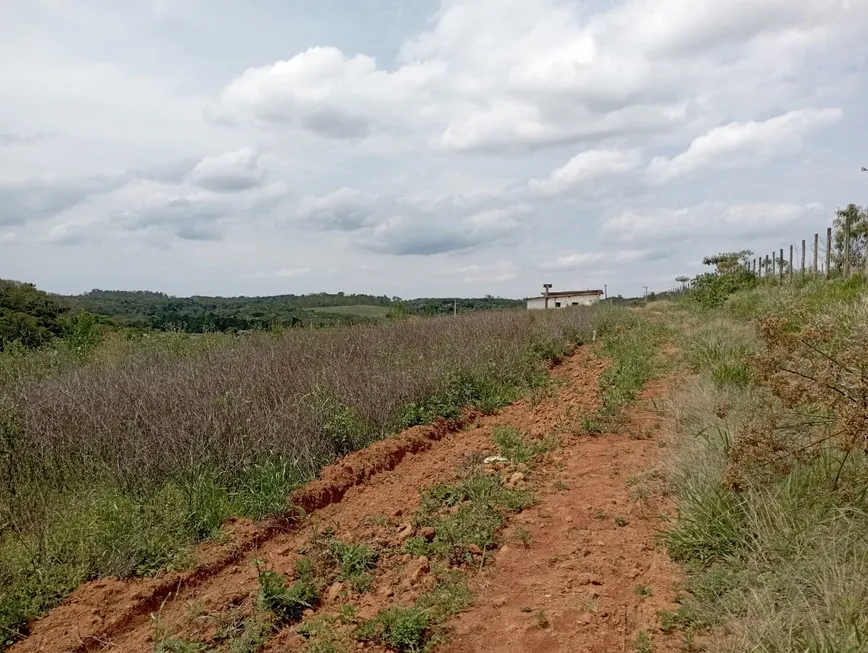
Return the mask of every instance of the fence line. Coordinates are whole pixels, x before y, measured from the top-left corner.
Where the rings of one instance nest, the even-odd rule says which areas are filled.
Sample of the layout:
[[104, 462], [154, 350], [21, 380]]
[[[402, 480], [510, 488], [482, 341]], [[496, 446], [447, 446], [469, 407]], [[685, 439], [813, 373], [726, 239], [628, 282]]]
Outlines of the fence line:
[[[868, 274], [868, 241], [861, 252], [853, 248], [860, 240], [852, 234], [851, 218], [848, 214], [844, 221], [843, 228], [834, 234], [832, 226], [826, 229], [825, 239], [821, 240], [820, 232], [814, 233], [811, 260], [807, 256], [808, 243], [807, 239], [801, 239], [801, 246], [789, 244], [789, 256], [786, 260], [784, 248], [772, 249], [771, 254], [758, 254], [745, 262], [745, 269], [756, 274], [761, 278], [776, 278], [780, 284], [787, 278], [791, 283], [796, 275], [803, 276], [810, 274], [823, 276], [830, 278], [839, 274], [845, 279], [862, 269]], [[832, 237], [841, 233], [840, 251], [836, 252], [833, 266], [833, 250], [838, 250]], [[797, 271], [795, 265], [795, 260], [801, 261]], [[821, 244], [824, 257], [820, 258]], [[853, 254], [859, 254], [856, 261]]]

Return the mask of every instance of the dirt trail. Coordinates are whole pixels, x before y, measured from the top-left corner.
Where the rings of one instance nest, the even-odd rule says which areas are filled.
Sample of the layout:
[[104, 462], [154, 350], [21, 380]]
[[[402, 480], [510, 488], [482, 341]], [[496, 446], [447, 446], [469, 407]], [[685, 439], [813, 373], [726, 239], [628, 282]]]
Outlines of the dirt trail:
[[[462, 423], [415, 428], [349, 456], [324, 470], [322, 477], [291, 497], [307, 511], [304, 520], [252, 523], [241, 519], [226, 525], [224, 542], [202, 546], [196, 568], [138, 581], [103, 580], [85, 584], [48, 616], [32, 624], [30, 636], [12, 648], [13, 653], [88, 651], [142, 652], [152, 650], [157, 631], [209, 643], [235, 614], [250, 614], [258, 585], [255, 560], [290, 576], [300, 551], [310, 545], [311, 533], [329, 527], [343, 540], [372, 542], [383, 550], [371, 591], [347, 597], [338, 587], [329, 587], [319, 611], [326, 612], [351, 599], [364, 619], [389, 605], [410, 603], [425, 587], [424, 569], [406, 577], [415, 562], [399, 550], [423, 488], [455, 479], [456, 471], [470, 454], [495, 453], [491, 432], [497, 425], [511, 425], [536, 437], [557, 434], [563, 442], [548, 465], [534, 473], [531, 483], [539, 502], [512, 519], [530, 530], [529, 547], [510, 544], [498, 551], [494, 562], [470, 581], [477, 594], [477, 604], [448, 622], [453, 635], [444, 650], [457, 652], [498, 651], [623, 651], [641, 629], [654, 630], [657, 610], [672, 607], [675, 573], [653, 541], [662, 506], [655, 497], [653, 467], [665, 452], [658, 434], [659, 419], [648, 403], [664, 386], [656, 381], [636, 407], [629, 410], [629, 420], [621, 432], [593, 437], [575, 434], [576, 416], [596, 409], [598, 380], [605, 366], [586, 346], [553, 371], [556, 383], [552, 396], [522, 399], [494, 416], [469, 416]], [[270, 639], [266, 651], [304, 651], [304, 640], [289, 626]], [[676, 650], [675, 644], [659, 633], [654, 635], [654, 651]], [[369, 643], [357, 645], [367, 651], [383, 650]]]
[[[675, 637], [664, 636], [657, 625], [657, 611], [678, 608], [673, 602], [678, 571], [654, 541], [661, 524], [661, 513], [669, 508], [661, 497], [662, 482], [655, 466], [665, 452], [660, 420], [652, 401], [666, 389], [666, 381], [660, 380], [651, 383], [636, 406], [628, 410], [628, 421], [618, 433], [574, 440], [558, 452], [559, 469], [549, 469], [538, 504], [515, 518], [531, 531], [531, 547], [506, 545], [497, 554], [495, 564], [476, 577], [477, 606], [453, 619], [454, 636], [444, 650], [450, 653], [527, 652], [601, 653], [634, 650], [633, 644], [643, 629], [653, 640], [654, 652], [682, 650]], [[569, 488], [559, 491], [553, 485], [559, 480]], [[541, 610], [549, 624], [541, 628]]]

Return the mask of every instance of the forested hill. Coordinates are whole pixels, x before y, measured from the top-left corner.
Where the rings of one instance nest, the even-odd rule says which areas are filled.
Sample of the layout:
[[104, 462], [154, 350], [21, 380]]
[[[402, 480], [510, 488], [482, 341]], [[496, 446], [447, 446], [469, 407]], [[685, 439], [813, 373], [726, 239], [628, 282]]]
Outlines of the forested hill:
[[257, 297], [212, 297], [206, 296], [176, 297], [157, 292], [95, 290], [68, 299], [85, 311], [110, 317], [120, 325], [156, 329], [179, 329], [191, 332], [262, 329], [277, 324], [285, 326], [329, 325], [365, 322], [395, 314], [437, 315], [451, 313], [456, 307], [460, 312], [524, 306], [522, 301], [491, 297], [475, 298], [425, 298], [408, 300], [382, 295], [331, 293], [293, 294]]

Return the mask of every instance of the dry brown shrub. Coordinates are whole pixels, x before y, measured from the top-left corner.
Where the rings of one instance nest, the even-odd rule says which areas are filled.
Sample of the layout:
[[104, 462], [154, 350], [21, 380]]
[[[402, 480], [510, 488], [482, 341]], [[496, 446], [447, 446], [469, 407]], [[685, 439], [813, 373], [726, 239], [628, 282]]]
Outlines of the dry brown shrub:
[[795, 462], [811, 460], [830, 448], [843, 452], [842, 469], [851, 452], [868, 447], [868, 329], [866, 304], [862, 303], [831, 314], [812, 316], [796, 312], [787, 317], [768, 317], [758, 321], [762, 348], [752, 361], [755, 380], [762, 390], [756, 410], [729, 453], [726, 481], [731, 487], [739, 487], [767, 476], [787, 473]]

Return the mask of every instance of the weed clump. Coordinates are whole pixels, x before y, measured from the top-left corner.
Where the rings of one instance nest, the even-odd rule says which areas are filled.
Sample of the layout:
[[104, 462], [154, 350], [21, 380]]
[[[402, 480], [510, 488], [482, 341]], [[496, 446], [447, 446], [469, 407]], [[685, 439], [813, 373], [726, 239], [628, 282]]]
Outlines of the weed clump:
[[499, 426], [494, 428], [493, 438], [498, 446], [501, 455], [513, 463], [520, 464], [529, 464], [558, 445], [552, 437], [538, 440], [534, 439], [514, 428], [510, 427]]
[[357, 633], [357, 637], [362, 640], [377, 641], [400, 652], [415, 653], [422, 650], [430, 633], [431, 619], [427, 612], [417, 606], [397, 607], [382, 611], [372, 620], [361, 625]]
[[485, 475], [478, 472], [472, 472], [457, 485], [440, 485], [423, 492], [421, 509], [416, 518], [420, 525], [434, 528], [435, 535], [430, 543], [415, 537], [408, 545], [421, 549], [417, 553], [445, 556], [455, 565], [470, 561], [474, 551], [484, 552], [495, 547], [499, 541], [499, 534], [508, 513], [519, 511], [531, 503], [532, 497], [529, 491], [507, 488], [499, 477]]
[[300, 558], [296, 564], [296, 580], [291, 585], [287, 585], [287, 579], [282, 575], [271, 570], [259, 568], [259, 603], [262, 608], [272, 613], [279, 624], [293, 623], [300, 620], [305, 610], [313, 607], [318, 603], [320, 590], [316, 580], [313, 566], [310, 560], [306, 558]]
[[374, 580], [370, 572], [375, 569], [379, 555], [374, 549], [367, 545], [346, 543], [336, 539], [330, 542], [328, 547], [330, 554], [339, 567], [339, 573], [337, 577], [339, 581], [349, 582], [353, 590], [359, 592], [367, 591]]

